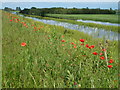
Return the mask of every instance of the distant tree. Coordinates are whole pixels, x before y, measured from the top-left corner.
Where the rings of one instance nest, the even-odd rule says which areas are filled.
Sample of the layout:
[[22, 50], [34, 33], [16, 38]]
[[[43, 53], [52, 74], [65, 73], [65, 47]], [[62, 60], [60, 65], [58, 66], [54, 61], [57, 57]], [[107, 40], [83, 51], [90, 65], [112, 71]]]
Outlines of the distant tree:
[[24, 8], [24, 10], [22, 10], [18, 13], [29, 14], [30, 9]]
[[19, 6], [19, 11], [21, 11], [21, 8]]
[[4, 10], [7, 11], [10, 9], [7, 7], [5, 7]]
[[31, 9], [38, 9], [36, 7], [32, 7]]
[[87, 6], [86, 9], [89, 9]]
[[13, 11], [15, 10], [7, 7], [5, 7], [4, 10], [7, 11]]
[[112, 8], [110, 8], [110, 11], [112, 11]]
[[74, 7], [73, 7], [73, 9], [78, 9]]
[[16, 7], [16, 11], [21, 11], [21, 8], [20, 7]]

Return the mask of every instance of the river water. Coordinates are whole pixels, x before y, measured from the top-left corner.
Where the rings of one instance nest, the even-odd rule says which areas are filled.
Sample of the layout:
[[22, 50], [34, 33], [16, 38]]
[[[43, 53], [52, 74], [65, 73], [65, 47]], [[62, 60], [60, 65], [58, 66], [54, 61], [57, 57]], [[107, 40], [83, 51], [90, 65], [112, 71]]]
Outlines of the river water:
[[51, 20], [41, 19], [30, 17], [25, 17], [28, 18], [38, 21], [48, 24], [53, 25], [62, 26], [69, 29], [77, 30], [81, 32], [87, 33], [88, 34], [93, 36], [91, 37], [98, 38], [102, 38], [106, 40], [118, 40], [118, 36], [120, 36], [120, 34], [116, 33], [118, 32], [109, 31], [102, 29], [88, 27], [82, 26], [77, 25], [64, 22], [62, 22]]
[[78, 21], [86, 23], [92, 23], [105, 25], [118, 26], [120, 26], [120, 24], [113, 23], [107, 22], [94, 21], [90, 20], [85, 20], [79, 19], [81, 20], [75, 20]]
[[[78, 30], [78, 31], [86, 33], [90, 35], [94, 38], [101, 38], [105, 40], [110, 40], [115, 41], [113, 40], [118, 40], [119, 37], [120, 39], [120, 33], [114, 32], [109, 30], [108, 32], [108, 30], [95, 28], [82, 26], [78, 25], [65, 22], [61, 22], [52, 20], [40, 19], [32, 17], [28, 17], [24, 16], [25, 18], [29, 18], [35, 20], [35, 21], [39, 21], [47, 24], [53, 25], [62, 26], [68, 29]], [[24, 15], [19, 15], [22, 16]]]

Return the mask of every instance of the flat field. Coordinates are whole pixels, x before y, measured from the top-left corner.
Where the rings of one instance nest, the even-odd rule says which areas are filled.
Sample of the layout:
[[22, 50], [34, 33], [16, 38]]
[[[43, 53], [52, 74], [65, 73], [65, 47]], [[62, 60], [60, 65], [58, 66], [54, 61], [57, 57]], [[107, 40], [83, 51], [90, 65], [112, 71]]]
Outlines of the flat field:
[[118, 21], [118, 15], [108, 14], [47, 14], [47, 16], [55, 17], [59, 18], [68, 19], [76, 20], [80, 19], [87, 20], [99, 21], [106, 22], [116, 23], [120, 23], [120, 21]]

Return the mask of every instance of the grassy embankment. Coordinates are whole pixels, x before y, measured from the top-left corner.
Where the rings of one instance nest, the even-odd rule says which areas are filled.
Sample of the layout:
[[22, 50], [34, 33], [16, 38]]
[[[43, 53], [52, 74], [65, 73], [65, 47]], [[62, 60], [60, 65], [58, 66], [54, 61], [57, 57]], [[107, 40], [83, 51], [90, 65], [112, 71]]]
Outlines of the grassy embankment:
[[87, 23], [79, 22], [74, 20], [62, 19], [58, 18], [60, 19], [56, 18], [50, 17], [44, 17], [33, 15], [24, 15], [27, 16], [34, 17], [42, 19], [54, 20], [57, 21], [66, 22], [74, 24], [81, 25], [89, 27], [98, 28], [102, 29], [109, 30], [116, 32], [119, 32], [120, 33], [119, 29], [118, 31], [118, 26], [114, 26], [104, 25], [92, 23]]
[[2, 11], [0, 9], [0, 24], [1, 22], [0, 27], [0, 89], [2, 89]]
[[[67, 31], [63, 27], [45, 24], [40, 22], [35, 21], [15, 15], [4, 12], [2, 17], [3, 21], [2, 23], [3, 25], [3, 42], [2, 46], [3, 50], [2, 61], [2, 84], [3, 88], [47, 88], [45, 87], [54, 88], [108, 88], [118, 88], [118, 53], [118, 46], [116, 41], [112, 42], [108, 41], [104, 42], [99, 39], [93, 39], [89, 36], [88, 35], [78, 31], [72, 30], [67, 29]], [[21, 46], [22, 41], [26, 43], [26, 46]], [[115, 60], [112, 63], [108, 62], [111, 59]], [[79, 39], [84, 39], [85, 41], [83, 42], [79, 41]], [[108, 65], [112, 65], [112, 68], [108, 68]], [[90, 49], [91, 45], [94, 45], [93, 48]], [[86, 44], [90, 45], [87, 48]], [[95, 54], [95, 51], [97, 55], [93, 55]], [[102, 50], [106, 49], [106, 51]], [[101, 55], [99, 54], [102, 53]]]

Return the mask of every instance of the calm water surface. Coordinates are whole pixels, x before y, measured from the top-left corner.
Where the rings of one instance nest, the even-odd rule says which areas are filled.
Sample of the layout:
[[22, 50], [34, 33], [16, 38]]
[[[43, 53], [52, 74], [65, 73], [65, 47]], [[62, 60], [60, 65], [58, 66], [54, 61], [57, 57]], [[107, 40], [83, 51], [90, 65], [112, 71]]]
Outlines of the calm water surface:
[[81, 20], [75, 20], [78, 21], [86, 23], [92, 23], [105, 25], [118, 26], [120, 26], [120, 24], [117, 24], [108, 22], [104, 22], [96, 21], [89, 20], [85, 20], [79, 19]]
[[48, 24], [53, 25], [62, 26], [69, 29], [77, 30], [81, 32], [88, 33], [86, 34], [92, 35], [93, 38], [104, 38], [106, 40], [118, 40], [118, 36], [120, 36], [120, 34], [116, 33], [118, 32], [109, 31], [102, 29], [88, 27], [82, 26], [77, 25], [64, 22], [60, 22], [52, 20], [41, 19], [30, 17], [25, 17], [28, 18], [38, 21]]
[[[114, 32], [109, 30], [108, 32], [108, 30], [95, 28], [82, 26], [74, 24], [63, 22], [56, 21], [52, 20], [40, 19], [32, 17], [28, 17], [21, 15], [19, 16], [24, 16], [22, 17], [33, 19], [33, 20], [42, 22], [48, 24], [53, 25], [62, 26], [69, 29], [78, 30], [78, 31], [86, 33], [90, 35], [94, 38], [102, 38], [106, 40], [118, 40], [119, 37], [120, 39], [120, 33]], [[12, 13], [15, 14], [15, 12]]]

